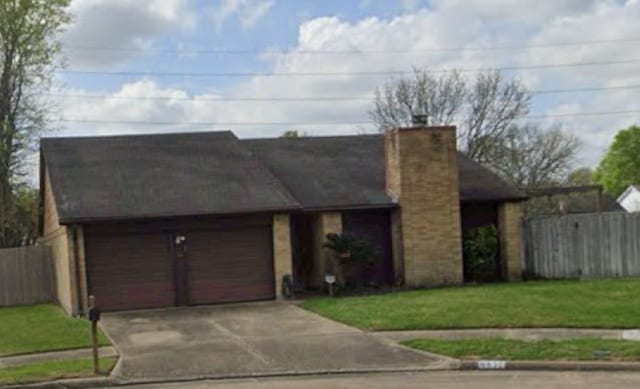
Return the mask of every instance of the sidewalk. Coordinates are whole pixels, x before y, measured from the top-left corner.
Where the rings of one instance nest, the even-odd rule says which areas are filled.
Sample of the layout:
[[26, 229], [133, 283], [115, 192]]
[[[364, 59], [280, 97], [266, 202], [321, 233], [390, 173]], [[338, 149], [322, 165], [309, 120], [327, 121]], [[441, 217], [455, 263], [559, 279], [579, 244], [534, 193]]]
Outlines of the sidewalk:
[[640, 341], [640, 330], [596, 329], [545, 328], [510, 328], [506, 329], [472, 329], [438, 330], [396, 331], [388, 331], [370, 332], [372, 335], [396, 341], [401, 341], [421, 338], [451, 340], [481, 338], [500, 338], [532, 341], [545, 339], [558, 340], [589, 337], [594, 338], [618, 340], [627, 340]]
[[[29, 354], [10, 356], [0, 357], [0, 368], [14, 367], [24, 365], [59, 360], [67, 360], [88, 358], [92, 357], [92, 349], [75, 349], [73, 350], [69, 350], [49, 352]], [[99, 354], [101, 358], [106, 357], [114, 357], [118, 355], [114, 347], [109, 346], [99, 348]]]

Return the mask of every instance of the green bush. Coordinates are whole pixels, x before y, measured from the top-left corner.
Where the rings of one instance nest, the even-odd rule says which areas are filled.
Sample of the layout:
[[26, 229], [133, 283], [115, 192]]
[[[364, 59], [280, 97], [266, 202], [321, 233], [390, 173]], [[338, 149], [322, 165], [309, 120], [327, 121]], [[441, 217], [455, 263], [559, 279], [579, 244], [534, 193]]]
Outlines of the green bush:
[[499, 265], [499, 241], [497, 228], [494, 226], [487, 226], [474, 229], [464, 240], [463, 244], [464, 254], [465, 280], [479, 282], [494, 281], [500, 278]]
[[332, 250], [341, 264], [372, 264], [375, 260], [375, 251], [373, 245], [369, 242], [365, 240], [357, 238], [348, 234], [339, 234], [331, 233], [326, 235], [326, 242], [323, 246]]

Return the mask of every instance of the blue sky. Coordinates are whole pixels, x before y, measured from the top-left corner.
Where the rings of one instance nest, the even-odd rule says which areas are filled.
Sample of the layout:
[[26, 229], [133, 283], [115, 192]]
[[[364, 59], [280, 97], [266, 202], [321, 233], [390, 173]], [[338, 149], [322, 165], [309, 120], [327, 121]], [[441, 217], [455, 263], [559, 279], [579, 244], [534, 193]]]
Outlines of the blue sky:
[[[59, 122], [57, 135], [136, 133], [140, 132], [231, 129], [242, 137], [277, 136], [289, 127], [280, 125], [246, 126], [232, 123], [314, 122], [294, 127], [314, 135], [354, 133], [374, 130], [367, 124], [331, 125], [326, 122], [366, 122], [372, 94], [388, 77], [352, 75], [359, 72], [387, 70], [409, 70], [413, 67], [443, 68], [520, 67], [504, 73], [508, 77], [517, 77], [534, 90], [598, 87], [619, 88], [595, 92], [542, 94], [534, 96], [532, 115], [551, 115], [542, 125], [559, 125], [583, 138], [584, 145], [579, 164], [595, 165], [617, 129], [639, 121], [639, 113], [596, 116], [557, 116], [601, 112], [640, 110], [640, 89], [628, 87], [640, 84], [639, 63], [555, 68], [521, 69], [528, 66], [606, 61], [640, 60], [637, 49], [640, 44], [640, 0], [541, 0], [535, 3], [516, 0], [182, 0], [73, 0], [71, 9], [76, 19], [62, 38], [69, 71], [106, 72], [135, 72], [129, 76], [59, 73], [53, 99], [59, 108], [58, 118], [99, 122]], [[359, 97], [363, 100], [287, 102], [259, 101], [217, 101], [212, 99], [277, 97]], [[162, 77], [156, 73], [260, 73], [268, 76], [224, 77]], [[301, 73], [350, 73], [331, 77], [268, 77], [272, 73]], [[329, 54], [325, 51], [353, 51], [378, 52], [358, 55]], [[509, 50], [477, 50], [497, 46], [513, 46]], [[207, 122], [208, 126], [179, 125], [186, 122]], [[143, 121], [160, 122], [152, 125], [125, 123]], [[241, 55], [214, 51], [242, 50]], [[413, 52], [398, 54], [388, 52], [407, 49]], [[99, 98], [76, 97], [80, 95], [107, 96]], [[558, 43], [576, 43], [570, 46], [552, 46]]]

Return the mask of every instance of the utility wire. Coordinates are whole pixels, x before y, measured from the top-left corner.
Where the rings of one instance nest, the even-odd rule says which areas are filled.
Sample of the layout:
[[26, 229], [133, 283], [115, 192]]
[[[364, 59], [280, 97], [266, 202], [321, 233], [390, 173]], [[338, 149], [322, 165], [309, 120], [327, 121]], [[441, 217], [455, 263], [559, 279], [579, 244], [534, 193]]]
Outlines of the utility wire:
[[416, 49], [378, 50], [361, 50], [357, 49], [343, 50], [307, 50], [283, 51], [273, 51], [254, 49], [207, 48], [203, 49], [193, 48], [176, 48], [158, 47], [154, 48], [118, 47], [79, 45], [65, 45], [64, 50], [83, 51], [95, 51], [149, 53], [169, 53], [231, 55], [261, 55], [265, 54], [282, 55], [350, 55], [381, 54], [386, 55], [435, 53], [440, 52], [486, 51], [521, 50], [543, 48], [567, 47], [600, 44], [640, 42], [640, 38], [622, 38], [620, 39], [596, 40], [569, 42], [559, 42], [543, 44], [464, 47], [447, 47]]
[[[375, 96], [352, 96], [342, 97], [338, 96], [318, 97], [309, 96], [295, 97], [208, 97], [183, 97], [161, 96], [130, 96], [108, 95], [68, 94], [39, 94], [44, 97], [90, 99], [123, 100], [171, 101], [199, 102], [204, 101], [229, 102], [301, 102], [330, 101], [371, 101]], [[640, 85], [626, 85], [622, 86], [593, 87], [558, 89], [536, 90], [529, 91], [533, 95], [560, 94], [590, 92], [617, 90], [629, 90], [640, 89]]]
[[[191, 122], [169, 121], [129, 121], [70, 118], [63, 118], [55, 121], [57, 122], [72, 123], [103, 124], [117, 124], [140, 125], [178, 125], [201, 126], [290, 126], [313, 125], [363, 125], [372, 124], [372, 121], [319, 121], [315, 122], [311, 121], [273, 122]], [[619, 111], [611, 111], [589, 112], [572, 113], [539, 115], [530, 115], [522, 118], [523, 120], [530, 119], [534, 120], [555, 118], [580, 117], [589, 117], [614, 115], [635, 114], [640, 113], [640, 110], [621, 110]]]
[[[309, 77], [338, 76], [387, 76], [411, 74], [413, 71], [401, 70], [364, 71], [356, 72], [274, 72], [270, 73], [266, 72], [205, 72], [201, 73], [183, 72], [151, 72], [129, 71], [103, 71], [81, 70], [60, 70], [56, 73], [67, 74], [113, 76], [146, 76], [169, 77], [253, 77], [257, 76], [270, 77]], [[438, 73], [449, 72], [455, 70], [459, 72], [479, 72], [487, 70], [507, 71], [510, 70], [525, 70], [580, 67], [603, 66], [619, 65], [640, 63], [640, 59], [624, 60], [598, 61], [585, 62], [563, 63], [498, 67], [496, 68], [485, 67], [481, 68], [453, 69], [442, 69], [426, 70], [430, 73]]]

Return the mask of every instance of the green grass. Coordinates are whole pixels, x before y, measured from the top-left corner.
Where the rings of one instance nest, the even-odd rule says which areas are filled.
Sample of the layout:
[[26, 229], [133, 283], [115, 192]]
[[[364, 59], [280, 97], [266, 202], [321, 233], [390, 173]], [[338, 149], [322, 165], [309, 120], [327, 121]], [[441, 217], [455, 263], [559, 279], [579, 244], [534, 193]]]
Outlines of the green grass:
[[598, 328], [636, 328], [640, 326], [640, 279], [623, 279], [619, 280], [577, 281], [544, 281], [420, 290], [362, 297], [312, 299], [301, 303], [302, 307], [332, 319], [364, 329], [373, 330], [406, 330], [460, 328], [541, 327]]
[[[90, 347], [90, 323], [84, 319], [69, 317], [57, 306], [47, 304], [30, 306], [0, 308], [0, 355], [22, 354], [49, 351]], [[101, 332], [98, 339], [101, 345], [110, 344]]]
[[[92, 359], [78, 359], [76, 360], [63, 360], [40, 363], [7, 368], [0, 368], [0, 385], [5, 385], [22, 384], [68, 378], [93, 377], [93, 368]], [[100, 373], [106, 375], [111, 370], [117, 359], [118, 358], [104, 358], [100, 359]]]
[[517, 340], [487, 338], [485, 339], [448, 340], [418, 339], [402, 342], [405, 345], [421, 350], [449, 356], [460, 359], [488, 359], [511, 360], [569, 360], [576, 361], [597, 360], [620, 361], [640, 361], [640, 342], [617, 340], [606, 340], [591, 338], [574, 339], [558, 341], [546, 340], [532, 342]]

